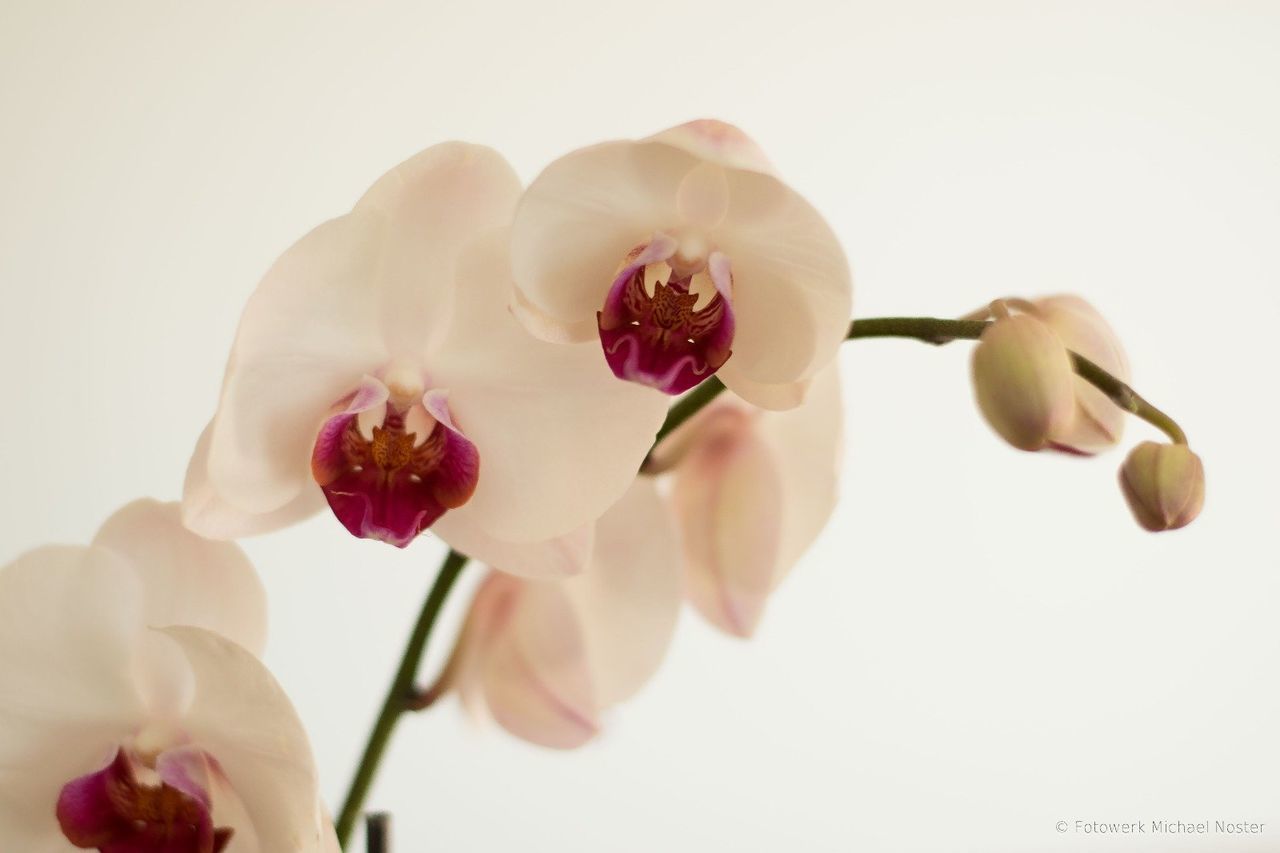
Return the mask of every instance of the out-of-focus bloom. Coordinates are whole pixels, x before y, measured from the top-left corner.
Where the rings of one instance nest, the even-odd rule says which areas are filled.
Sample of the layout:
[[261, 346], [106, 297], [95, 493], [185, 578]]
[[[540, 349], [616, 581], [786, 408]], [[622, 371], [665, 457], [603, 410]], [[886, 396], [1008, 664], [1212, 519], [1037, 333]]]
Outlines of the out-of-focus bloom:
[[[1068, 350], [1078, 353], [1122, 381], [1130, 381], [1130, 367], [1121, 343], [1109, 324], [1090, 304], [1075, 295], [1058, 295], [1034, 300], [1030, 304], [1033, 314], [1051, 328]], [[1100, 390], [1076, 374], [1073, 380], [1077, 405], [1075, 416], [1068, 427], [1053, 434], [1050, 443], [1055, 449], [1084, 454], [1096, 453], [1116, 445], [1122, 437], [1126, 414]]]
[[1072, 429], [1076, 417], [1075, 376], [1068, 352], [1062, 341], [1046, 323], [1028, 313], [999, 318], [985, 330], [972, 355], [972, 380], [978, 406], [990, 426], [1008, 443], [1021, 450], [1036, 451], [1050, 446], [1056, 436], [1067, 434]]
[[842, 408], [838, 371], [834, 364], [816, 376], [808, 398], [799, 408], [784, 412], [764, 411], [724, 394], [665, 440], [653, 457], [658, 468], [674, 467], [672, 498], [685, 554], [687, 597], [712, 624], [733, 636], [748, 637], [757, 629], [769, 597], [824, 527], [836, 504], [842, 441]]
[[335, 850], [336, 842], [320, 813], [315, 770], [305, 732], [287, 698], [256, 656], [265, 640], [265, 603], [257, 575], [236, 545], [205, 541], [182, 527], [177, 506], [139, 500], [111, 516], [89, 547], [50, 546], [31, 551], [0, 570], [0, 814], [0, 849], [7, 851], [101, 850], [105, 853], [277, 853]]
[[184, 497], [185, 521], [203, 535], [227, 539], [278, 528], [328, 506], [352, 534], [405, 546], [429, 526], [456, 548], [483, 559], [506, 544], [552, 539], [588, 523], [624, 491], [664, 415], [662, 396], [616, 382], [591, 347], [562, 347], [531, 338], [510, 314], [511, 283], [506, 229], [521, 189], [507, 162], [489, 148], [449, 142], [423, 151], [378, 180], [348, 214], [321, 225], [289, 249], [266, 275], [246, 307], [227, 368], [217, 414], [201, 438], [189, 468]]
[[559, 581], [523, 579], [495, 571], [485, 579], [474, 600], [456, 648], [437, 689], [456, 689], [470, 710], [488, 714], [511, 733], [530, 742], [554, 748], [574, 748], [592, 739], [600, 730], [602, 713], [634, 694], [658, 667], [670, 642], [680, 605], [679, 550], [670, 517], [651, 480], [641, 479], [596, 523], [589, 567], [578, 576]]
[[1186, 444], [1173, 444], [1144, 441], [1131, 451], [1120, 470], [1119, 477], [1122, 491], [1135, 518], [1144, 529], [1154, 532], [1177, 529], [1186, 526], [1197, 517], [1203, 505], [1205, 486], [1204, 468], [1200, 459]]
[[583, 341], [598, 337], [615, 375], [677, 395], [715, 373], [735, 392], [756, 405], [776, 409], [794, 407], [803, 397], [808, 381], [833, 358], [845, 334], [851, 309], [851, 279], [844, 253], [826, 222], [809, 204], [779, 179], [758, 147], [741, 130], [718, 121], [699, 120], [639, 141], [613, 141], [574, 151], [551, 164], [530, 186], [517, 211], [512, 234], [512, 260], [518, 292], [516, 310], [531, 331], [552, 341]]

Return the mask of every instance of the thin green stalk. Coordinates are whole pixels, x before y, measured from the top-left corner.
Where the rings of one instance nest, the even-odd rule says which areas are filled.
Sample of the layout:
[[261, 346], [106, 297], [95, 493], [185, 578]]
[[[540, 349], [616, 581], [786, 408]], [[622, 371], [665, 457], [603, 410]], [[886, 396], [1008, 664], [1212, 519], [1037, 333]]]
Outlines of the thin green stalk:
[[[468, 558], [451, 550], [429, 594], [369, 740], [336, 824], [340, 843], [346, 845], [398, 719], [405, 712], [425, 707], [436, 697], [434, 692], [415, 692], [415, 677], [428, 639], [442, 605]], [[903, 317], [857, 319], [850, 324], [846, 339], [879, 338], [907, 338], [938, 345], [959, 339], [978, 339], [989, 324], [988, 320]], [[1076, 373], [1099, 389], [1121, 408], [1161, 429], [1176, 443], [1187, 443], [1185, 434], [1172, 418], [1149, 403], [1125, 383], [1085, 357], [1073, 352], [1071, 356]], [[712, 376], [674, 403], [658, 433], [641, 472], [655, 473], [647, 467], [654, 447], [718, 396], [726, 388], [718, 378]]]
[[[889, 317], [857, 320], [851, 322], [846, 339], [885, 337], [910, 338], [933, 344], [944, 344], [957, 339], [979, 339], [990, 321], [984, 320]], [[1187, 444], [1186, 434], [1171, 417], [1151, 404], [1124, 382], [1080, 354], [1071, 351], [1070, 355], [1076, 373], [1109, 397], [1115, 405], [1163, 431], [1174, 443]]]
[[411, 708], [417, 672], [428, 640], [445, 600], [469, 558], [452, 549], [446, 557], [432, 586], [403, 653], [400, 665], [382, 706], [335, 825], [339, 842], [345, 848], [360, 816], [367, 795], [400, 716]]

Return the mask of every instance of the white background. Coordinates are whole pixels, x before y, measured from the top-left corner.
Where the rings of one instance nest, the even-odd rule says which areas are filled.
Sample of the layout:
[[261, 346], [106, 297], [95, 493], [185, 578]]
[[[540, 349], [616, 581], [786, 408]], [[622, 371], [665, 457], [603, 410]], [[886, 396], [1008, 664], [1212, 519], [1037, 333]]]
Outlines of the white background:
[[[377, 175], [420, 148], [455, 137], [502, 149], [526, 180], [563, 151], [603, 139], [644, 135], [697, 116], [723, 117], [752, 132], [787, 178], [828, 215], [855, 265], [856, 313], [958, 315], [997, 296], [1076, 290], [1102, 309], [1125, 339], [1139, 390], [1180, 418], [1209, 469], [1208, 503], [1199, 522], [1178, 534], [1147, 536], [1131, 522], [1114, 481], [1121, 452], [1090, 461], [1014, 453], [990, 435], [971, 405], [965, 343], [939, 350], [907, 342], [859, 342], [845, 346], [848, 434], [843, 500], [829, 529], [776, 597], [754, 642], [726, 640], [686, 613], [668, 663], [648, 690], [611, 717], [602, 740], [574, 754], [550, 753], [469, 724], [454, 702], [403, 724], [370, 805], [395, 812], [399, 851], [1027, 851], [1280, 849], [1280, 651], [1275, 354], [1280, 263], [1280, 5], [1261, 2], [880, 3], [612, 2], [234, 3], [6, 1], [0, 12], [0, 371], [5, 418], [0, 446], [4, 561], [44, 541], [84, 542], [115, 507], [142, 494], [176, 499], [193, 439], [211, 412], [240, 306], [273, 258], [314, 223], [343, 211]], [[350, 538], [329, 516], [247, 543], [273, 597], [270, 662], [310, 726], [328, 800], [336, 804], [442, 548], [427, 538], [405, 552]], [[1057, 820], [1265, 820], [1262, 838], [1104, 839], [1054, 831]], [[1135, 422], [1128, 441], [1155, 436]]]

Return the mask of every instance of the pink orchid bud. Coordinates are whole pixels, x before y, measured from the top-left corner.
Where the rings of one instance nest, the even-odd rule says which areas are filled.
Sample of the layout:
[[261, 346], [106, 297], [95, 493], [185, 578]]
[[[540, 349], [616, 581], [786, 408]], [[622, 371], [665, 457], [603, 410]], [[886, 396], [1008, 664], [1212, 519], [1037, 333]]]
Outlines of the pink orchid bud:
[[310, 746], [292, 705], [258, 657], [266, 635], [264, 591], [239, 546], [205, 540], [183, 528], [177, 505], [138, 500], [111, 516], [89, 547], [49, 546], [29, 552], [0, 570], [0, 768], [0, 851], [87, 849], [141, 853], [223, 853], [241, 849], [330, 853], [338, 848], [332, 828], [322, 816]]
[[[1130, 378], [1129, 363], [1119, 339], [1104, 318], [1088, 303], [1075, 295], [1060, 295], [1038, 299], [1031, 303], [1035, 316], [1049, 326], [1069, 350], [1080, 354], [1120, 380], [1128, 382]], [[1079, 375], [1074, 378], [1077, 413], [1070, 426], [1051, 437], [1052, 444], [1058, 449], [1084, 454], [1096, 453], [1116, 445], [1122, 437], [1126, 413], [1101, 391]]]
[[771, 595], [825, 526], [837, 498], [842, 436], [842, 409], [838, 372], [833, 365], [816, 376], [802, 405], [787, 411], [766, 411], [726, 394], [668, 438], [654, 455], [659, 465], [674, 468], [672, 495], [685, 556], [685, 593], [696, 609], [718, 629], [733, 636], [747, 638], [757, 630]]
[[1000, 318], [984, 331], [972, 357], [972, 379], [979, 409], [991, 427], [1012, 446], [1026, 451], [1037, 451], [1049, 446], [1055, 436], [1069, 431], [1076, 415], [1074, 373], [1068, 352], [1062, 341], [1047, 324], [1032, 316], [1024, 314]]
[[1144, 441], [1132, 450], [1121, 468], [1119, 476], [1122, 491], [1137, 522], [1148, 531], [1157, 532], [1184, 527], [1198, 516], [1204, 501], [1205, 480], [1203, 465], [1199, 457], [1185, 444], [1172, 444]]
[[521, 554], [511, 549], [499, 571], [489, 574], [477, 593], [452, 657], [433, 694], [452, 689], [475, 714], [490, 716], [508, 732], [524, 740], [550, 748], [567, 749], [584, 745], [600, 732], [606, 712], [635, 693], [657, 670], [672, 637], [681, 600], [679, 546], [670, 514], [651, 479], [642, 478], [594, 524], [588, 536], [575, 533], [558, 542], [530, 545], [529, 559], [542, 563], [547, 549], [590, 550], [586, 566], [578, 575], [560, 580], [538, 580], [521, 576]]

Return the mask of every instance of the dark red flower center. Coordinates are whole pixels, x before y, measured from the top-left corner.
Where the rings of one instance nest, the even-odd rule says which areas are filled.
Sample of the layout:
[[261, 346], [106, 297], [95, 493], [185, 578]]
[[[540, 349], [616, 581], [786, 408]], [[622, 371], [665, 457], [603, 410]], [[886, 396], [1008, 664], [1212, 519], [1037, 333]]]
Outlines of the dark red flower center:
[[133, 762], [124, 750], [118, 750], [112, 762], [101, 770], [73, 780], [63, 787], [56, 808], [57, 819], [64, 835], [71, 844], [82, 849], [96, 849], [104, 853], [219, 853], [231, 842], [231, 828], [214, 828], [207, 796], [198, 791], [184, 791], [166, 781], [150, 784], [139, 781]]

